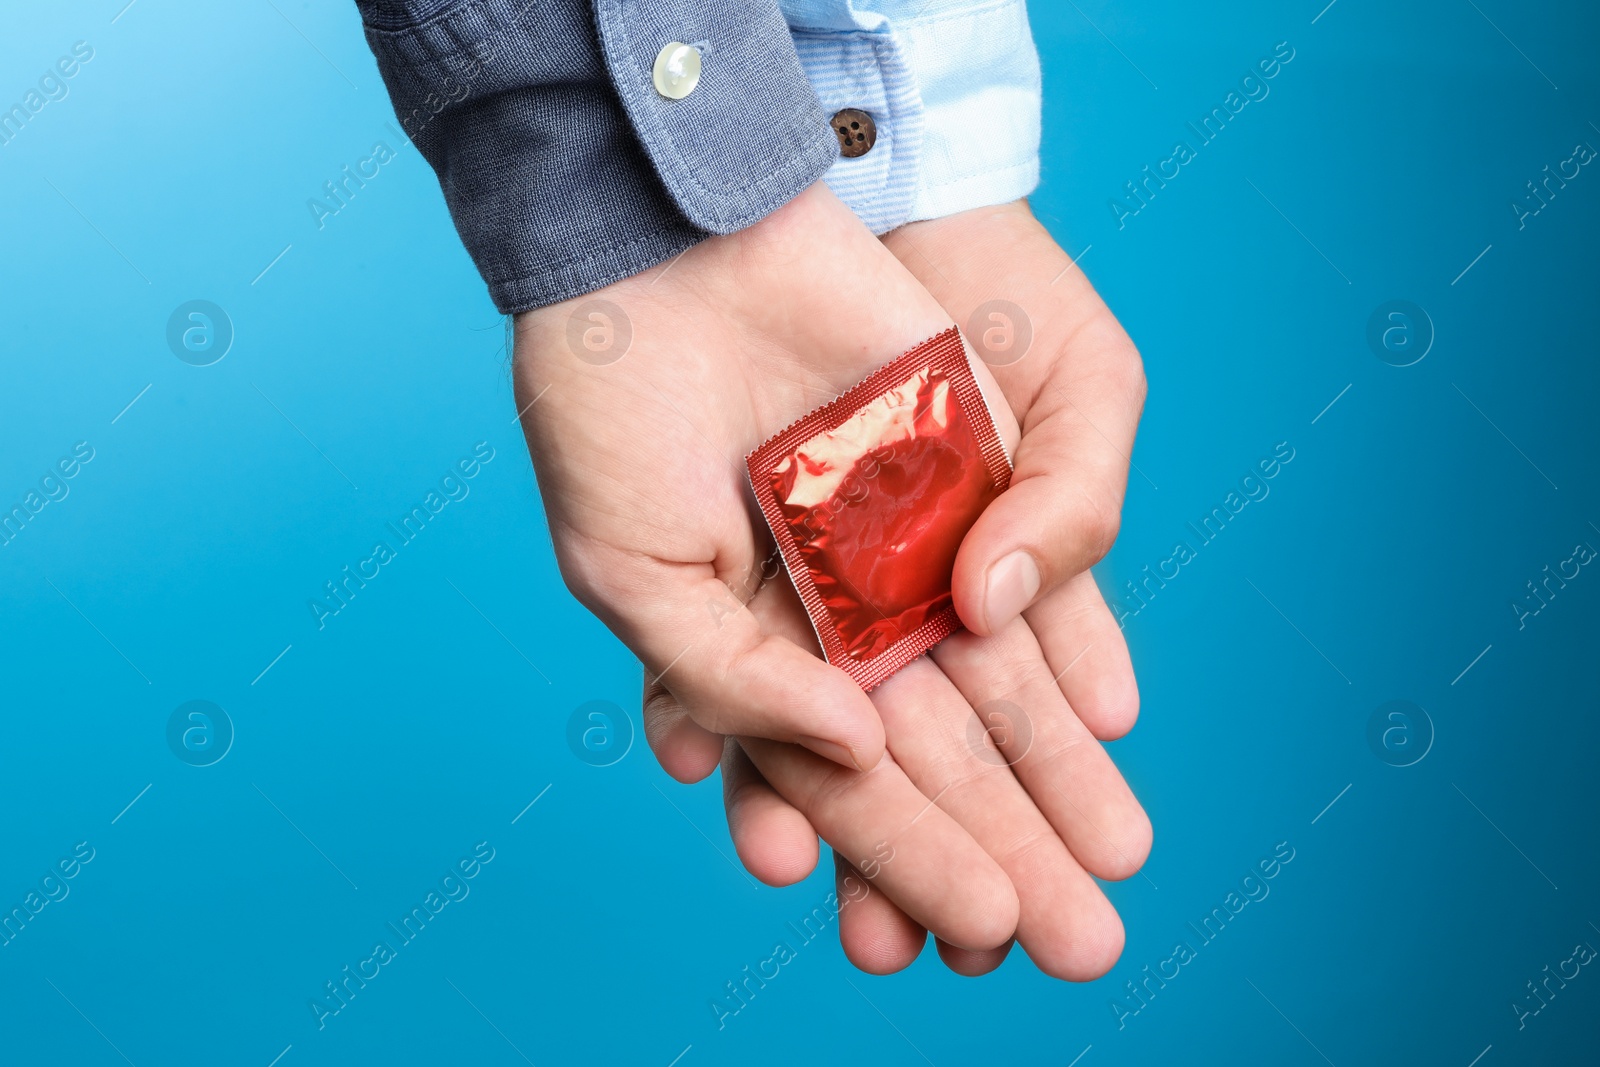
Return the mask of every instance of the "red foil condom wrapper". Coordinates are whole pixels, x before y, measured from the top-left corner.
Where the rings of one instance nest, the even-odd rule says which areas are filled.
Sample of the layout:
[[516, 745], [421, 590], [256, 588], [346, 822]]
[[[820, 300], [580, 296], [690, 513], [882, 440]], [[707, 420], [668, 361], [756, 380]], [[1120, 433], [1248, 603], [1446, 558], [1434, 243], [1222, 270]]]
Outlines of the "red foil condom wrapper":
[[957, 549], [981, 511], [1010, 485], [1011, 467], [957, 331], [953, 327], [900, 356], [827, 405], [814, 410], [755, 450], [747, 459], [751, 483], [829, 663], [839, 667], [868, 691], [961, 627], [950, 592]]

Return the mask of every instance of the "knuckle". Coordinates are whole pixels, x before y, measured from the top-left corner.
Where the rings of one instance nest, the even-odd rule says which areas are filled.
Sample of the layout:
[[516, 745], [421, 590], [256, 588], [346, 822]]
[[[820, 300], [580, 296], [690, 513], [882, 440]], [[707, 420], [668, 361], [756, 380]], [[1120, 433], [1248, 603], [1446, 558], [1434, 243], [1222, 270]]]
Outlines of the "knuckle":
[[642, 703], [641, 714], [647, 738], [654, 748], [659, 739], [664, 738], [682, 716], [684, 709], [674, 695], [657, 683], [646, 690]]
[[[951, 811], [966, 807], [980, 809], [988, 804], [985, 800], [985, 786], [997, 775], [1003, 774], [1009, 777], [1011, 772], [991, 740], [985, 737], [982, 743], [992, 758], [986, 759], [962, 746], [959, 753], [953, 752], [942, 757], [934, 768], [938, 785], [935, 795], [941, 798], [940, 808], [946, 807], [946, 801]], [[963, 800], [970, 794], [974, 794], [969, 802]]]
[[1090, 738], [1088, 734], [1075, 730], [1071, 732], [1053, 732], [1049, 737], [1036, 739], [1034, 747], [1030, 754], [1039, 764], [1050, 767], [1052, 771], [1068, 781], [1074, 781], [1087, 771], [1091, 765], [1103, 756], [1104, 752], [1097, 744], [1089, 744]]
[[[824, 816], [854, 808], [861, 799], [866, 782], [877, 770], [866, 772], [852, 771], [829, 763], [806, 787], [801, 810], [809, 816], [813, 813]], [[824, 762], [817, 756], [818, 766]]]
[[1033, 825], [1019, 832], [1004, 847], [997, 858], [1003, 858], [1003, 865], [1020, 889], [1058, 875], [1062, 865], [1062, 856], [1065, 846], [1055, 832], [1046, 825]]
[[1120, 531], [1120, 508], [1115, 506], [1102, 494], [1089, 491], [1083, 487], [1079, 487], [1078, 494], [1080, 505], [1076, 515], [1076, 525], [1079, 541], [1083, 546], [1090, 563], [1098, 562], [1109, 552]]
[[1124, 388], [1134, 407], [1141, 411], [1148, 394], [1148, 381], [1143, 362], [1136, 348], [1130, 343], [1128, 347], [1128, 358], [1124, 374]]
[[692, 708], [688, 711], [689, 716], [696, 724], [709, 732], [723, 736], [740, 733], [738, 724], [732, 721], [724, 708], [712, 704], [708, 706]]
[[726, 789], [724, 805], [728, 815], [731, 831], [737, 847], [743, 836], [739, 831], [743, 827], [735, 825], [750, 803], [759, 801], [766, 796], [766, 786], [752, 779], [736, 783]]
[[812, 757], [807, 770], [808, 780], [802, 785], [797, 806], [803, 814], [820, 824], [824, 823], [838, 828], [859, 826], [905, 783], [905, 772], [888, 749], [870, 770], [859, 771], [843, 767], [816, 755]]

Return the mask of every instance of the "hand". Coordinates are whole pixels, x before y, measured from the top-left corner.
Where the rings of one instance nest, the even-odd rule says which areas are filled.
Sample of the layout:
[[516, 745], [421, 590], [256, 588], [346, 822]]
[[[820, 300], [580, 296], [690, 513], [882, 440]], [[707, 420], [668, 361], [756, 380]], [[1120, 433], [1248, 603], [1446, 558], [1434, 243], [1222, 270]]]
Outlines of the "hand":
[[[1051, 592], [1069, 584], [1090, 582], [1087, 569], [1103, 557], [1117, 536], [1134, 438], [1147, 390], [1142, 365], [1134, 345], [1083, 274], [1031, 214], [1025, 200], [903, 227], [885, 237], [885, 243], [963, 328], [981, 303], [1000, 298], [1019, 307], [1031, 326], [1032, 342], [1026, 352], [1005, 351], [990, 367], [1023, 430], [1010, 489], [982, 514], [962, 545], [955, 568], [954, 597], [964, 624], [976, 634], [992, 634], [1029, 607], [1047, 608]], [[1120, 631], [1104, 634], [1108, 645], [1106, 705], [1081, 706], [1079, 711], [1119, 736], [1132, 726], [1138, 699]], [[993, 325], [1014, 330], [1024, 324], [993, 317], [973, 328]], [[1110, 612], [1101, 603], [1095, 613], [1111, 624]], [[1034, 624], [1055, 614], [1047, 610], [1029, 618]], [[1073, 603], [1098, 601], [1085, 595]]]
[[[949, 319], [928, 293], [820, 183], [762, 221], [731, 236], [710, 238], [668, 263], [584, 297], [519, 316], [515, 354], [517, 400], [562, 573], [571, 591], [638, 655], [648, 675], [693, 711], [670, 721], [647, 715], [650, 739], [670, 775], [692, 782], [711, 772], [721, 756], [723, 734], [740, 733], [795, 742], [845, 766], [870, 769], [883, 753], [883, 727], [870, 701], [847, 675], [792, 643], [767, 634], [744, 604], [755, 588], [768, 537], [749, 497], [743, 457], [764, 439], [865, 376], [870, 369], [949, 326]], [[576, 342], [608, 327], [613, 347], [592, 353]], [[609, 302], [613, 310], [590, 320], [597, 300]]]
[[[994, 371], [1024, 427], [1012, 489], [991, 506], [963, 544], [956, 597], [968, 626], [996, 636], [954, 635], [935, 650], [933, 659], [979, 709], [998, 693], [1031, 712], [1031, 750], [1013, 769], [1084, 868], [1104, 878], [1129, 877], [1142, 863], [1151, 841], [1148, 822], [1089, 734], [1106, 741], [1127, 733], [1137, 714], [1137, 690], [1122, 636], [1085, 567], [1099, 558], [1115, 535], [1132, 440], [1145, 392], [1137, 352], [1083, 276], [1020, 202], [903, 228], [885, 241], [960, 322], [989, 298], [1003, 297], [1029, 310], [1034, 336], [1029, 353]], [[815, 824], [829, 841], [874, 869], [877, 843], [895, 827], [879, 810], [837, 826], [825, 780], [841, 777], [825, 765], [780, 747], [746, 742], [794, 808], [758, 773], [742, 749], [731, 744], [723, 762], [730, 827], [742, 857], [757, 875], [779, 884], [803, 877], [815, 862]], [[1042, 969], [1062, 977], [1095, 978], [1114, 963], [1122, 934], [1108, 906], [1069, 875], [1030, 875], [1001, 859], [1021, 897], [1020, 939]], [[841, 913], [841, 937], [848, 956], [866, 971], [887, 972], [909, 964], [925, 942], [922, 927], [885, 896], [846, 894], [842, 879], [863, 875], [836, 854], [841, 899], [857, 901]], [[920, 662], [873, 694], [889, 730], [889, 749], [898, 759], [911, 741], [900, 742], [902, 730], [928, 729], [926, 714], [901, 715], [898, 691], [919, 683]], [[984, 580], [998, 561], [1019, 548], [1040, 561], [1038, 591]], [[971, 974], [996, 966], [1005, 953], [955, 953], [941, 941], [940, 952], [958, 970]], [[959, 723], [946, 727], [943, 764], [982, 774], [949, 738]], [[1031, 599], [1025, 628], [1005, 602]], [[1038, 838], [1031, 820], [1011, 826], [1013, 834]], [[936, 776], [917, 781], [930, 796], [942, 789]], [[1011, 759], [1022, 746], [1012, 736], [1001, 747]], [[1040, 652], [1048, 663], [1049, 685], [1039, 673]], [[1048, 842], [1029, 851], [1049, 854]]]
[[[756, 535], [742, 501], [741, 453], [888, 358], [948, 322], [825, 190], [814, 190], [760, 226], [691, 251], [682, 261], [597, 295], [625, 303], [638, 342], [629, 363], [651, 354], [632, 377], [604, 379], [565, 348], [560, 309], [549, 309], [518, 322], [518, 390], [562, 568], [574, 590], [641, 653], [654, 678], [645, 729], [665, 768], [689, 781], [710, 772], [721, 742], [705, 729], [753, 729], [782, 737], [748, 708], [714, 653], [702, 687], [690, 673], [659, 678], [692, 658], [694, 640], [723, 643], [715, 623], [737, 619], [740, 639], [791, 672], [838, 673], [813, 659], [794, 662], [795, 642], [782, 640], [764, 600], [745, 610], [729, 590], [755, 589]], [[881, 885], [951, 946], [977, 953], [1006, 943], [1019, 908], [1009, 879], [973, 840], [974, 819], [1003, 834], [1032, 825], [1054, 870], [1070, 865], [1110, 921], [1089, 966], [1109, 966], [1123, 939], [1113, 913], [1069, 856], [1008, 772], [985, 783], [1003, 785], [994, 806], [934, 808], [892, 764], [869, 777], [874, 812], [914, 809], [901, 857]], [[713, 414], [703, 427], [687, 421], [639, 461], [637, 427], [666, 419], [690, 411]], [[733, 679], [765, 696], [814, 697], [814, 689], [761, 676], [766, 665], [739, 664], [736, 647], [733, 665], [755, 676]], [[688, 607], [637, 595], [637, 583], [672, 590], [687, 570], [699, 586], [677, 595]], [[612, 413], [631, 429], [620, 436], [595, 431], [589, 413]], [[663, 635], [691, 642], [653, 659], [648, 642]], [[944, 680], [943, 702], [971, 721], [971, 710]], [[563, 405], [532, 407], [547, 385], [569, 398]], [[717, 341], [743, 343], [744, 355], [718, 361]], [[585, 437], [593, 450], [564, 451], [560, 442]], [[714, 450], [732, 477], [721, 475], [703, 459]], [[701, 336], [711, 343], [685, 355], [685, 339]], [[691, 485], [684, 495], [663, 497], [660, 486]], [[709, 517], [723, 533], [721, 541], [703, 535]], [[878, 296], [870, 305], [846, 302], [863, 292]], [[1083, 960], [1065, 960], [1061, 973], [1081, 971]], [[693, 619], [694, 600], [703, 597], [706, 617]], [[788, 624], [806, 625], [793, 602]], [[689, 633], [674, 633], [673, 621], [690, 622]], [[853, 686], [834, 696], [863, 698]]]
[[[1068, 706], [1029, 626], [1019, 618], [989, 638], [959, 632], [877, 688], [872, 695], [887, 730], [888, 756], [869, 773], [840, 768], [791, 745], [746, 738], [728, 744], [723, 765], [730, 831], [746, 867], [769, 884], [787, 884], [806, 876], [815, 865], [817, 833], [834, 846], [840, 911], [840, 937], [848, 958], [864, 970], [882, 974], [906, 966], [918, 955], [931, 929], [945, 963], [962, 974], [980, 974], [999, 966], [1010, 944], [974, 944], [951, 937], [972, 930], [971, 839], [997, 864], [1015, 891], [1015, 937], [1043, 972], [1079, 982], [1101, 976], [1116, 962], [1124, 942], [1120, 920], [1092, 876], [1126, 878], [1141, 866], [1150, 842], [1149, 822], [1105, 752]], [[815, 648], [791, 585], [782, 577], [764, 586], [750, 606], [766, 627]], [[997, 910], [1005, 904], [997, 898], [978, 904]]]
[[[872, 368], [949, 326], [949, 319], [920, 285], [825, 187], [819, 184], [761, 223], [728, 237], [709, 239], [673, 262], [582, 299], [523, 315], [517, 323], [516, 392], [561, 571], [572, 591], [640, 656], [650, 683], [645, 715], [647, 737], [668, 773], [690, 782], [715, 770], [728, 732], [795, 742], [851, 770], [880, 767], [884, 728], [872, 703], [846, 674], [816, 657], [797, 597], [773, 612], [771, 591], [753, 611], [744, 604], [756, 590], [771, 538], [749, 501], [742, 457], [755, 445], [865, 376]], [[1015, 930], [1018, 900], [1006, 874], [953, 818], [935, 806], [920, 821], [892, 880], [923, 889], [942, 864], [945, 874], [939, 903], [949, 915], [914, 911], [955, 945], [980, 951], [1004, 944]], [[584, 328], [592, 299], [608, 300], [628, 320], [632, 346], [614, 363], [569, 346], [569, 320]], [[887, 763], [873, 777], [875, 802], [892, 811], [928, 805], [899, 768]], [[1005, 416], [1001, 429], [1015, 442], [1017, 426]]]

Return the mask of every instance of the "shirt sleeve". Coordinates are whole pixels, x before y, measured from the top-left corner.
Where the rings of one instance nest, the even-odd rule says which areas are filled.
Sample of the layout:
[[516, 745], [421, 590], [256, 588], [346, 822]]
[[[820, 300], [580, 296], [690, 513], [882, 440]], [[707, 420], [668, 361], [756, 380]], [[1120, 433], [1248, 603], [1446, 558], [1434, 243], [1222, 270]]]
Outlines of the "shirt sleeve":
[[873, 115], [878, 141], [865, 155], [837, 160], [824, 176], [829, 185], [875, 232], [882, 233], [910, 221], [934, 218], [1026, 197], [1038, 185], [1041, 124], [1041, 82], [1039, 61], [1023, 0], [780, 0], [802, 63], [825, 113], [853, 107]]
[[[822, 175], [838, 156], [838, 143], [802, 68], [776, 0], [356, 0], [369, 43], [406, 136], [433, 166], [457, 229], [501, 312], [512, 313], [578, 296], [667, 260], [707, 236], [741, 229], [774, 211]], [[692, 45], [702, 60], [699, 82], [688, 95], [672, 100], [658, 92], [651, 74], [659, 51], [672, 42]]]

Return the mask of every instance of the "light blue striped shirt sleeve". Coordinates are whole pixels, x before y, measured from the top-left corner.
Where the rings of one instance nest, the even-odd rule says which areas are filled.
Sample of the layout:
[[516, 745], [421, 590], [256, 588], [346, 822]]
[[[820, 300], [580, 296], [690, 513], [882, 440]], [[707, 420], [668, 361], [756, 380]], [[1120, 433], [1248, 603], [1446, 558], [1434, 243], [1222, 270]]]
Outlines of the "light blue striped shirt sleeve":
[[1038, 185], [1041, 96], [1039, 60], [1022, 0], [779, 0], [801, 63], [827, 114], [851, 107], [871, 113], [878, 130], [877, 143], [865, 156], [838, 159], [824, 176], [830, 187], [877, 234], [911, 221], [935, 218], [1025, 197]]

